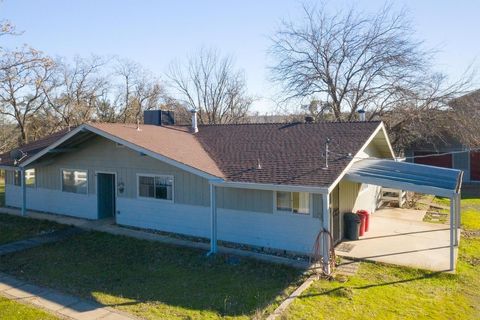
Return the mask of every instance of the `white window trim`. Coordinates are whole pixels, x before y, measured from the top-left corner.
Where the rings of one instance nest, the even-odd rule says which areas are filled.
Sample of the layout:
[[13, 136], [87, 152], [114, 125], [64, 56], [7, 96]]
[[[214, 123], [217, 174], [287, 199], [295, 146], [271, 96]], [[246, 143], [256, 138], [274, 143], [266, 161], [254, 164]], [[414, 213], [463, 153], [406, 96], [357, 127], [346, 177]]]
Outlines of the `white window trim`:
[[[173, 175], [160, 174], [142, 173], [137, 173], [136, 176], [136, 190], [137, 198], [140, 199], [150, 201], [156, 201], [170, 203], [174, 203], [175, 197], [175, 179]], [[139, 179], [141, 176], [144, 177], [162, 177], [171, 178], [172, 180], [172, 199], [170, 200], [166, 199], [162, 199], [147, 197], [140, 196], [139, 191]]]
[[[37, 188], [37, 172], [36, 168], [29, 168], [31, 169], [27, 169], [25, 170], [25, 174], [26, 176], [26, 171], [30, 170], [34, 170], [35, 180], [34, 184], [32, 185], [30, 185], [26, 184], [26, 187], [31, 188]], [[26, 182], [26, 177], [25, 175], [25, 184]], [[20, 180], [23, 181], [23, 180], [24, 179]]]
[[[287, 211], [277, 210], [277, 192], [280, 192], [278, 191], [274, 191], [273, 194], [273, 211], [275, 214], [292, 216], [301, 217], [313, 218], [313, 195], [312, 193], [308, 193], [309, 197], [309, 212], [308, 214], [304, 213], [294, 213], [292, 208], [292, 210], [291, 211]], [[301, 192], [297, 191], [279, 191], [282, 192], [289, 192], [290, 194], [294, 192]]]
[[[21, 176], [21, 170], [16, 170], [18, 169], [14, 170], [13, 169], [13, 174], [12, 179], [13, 177], [12, 185], [18, 187], [22, 187], [22, 180], [23, 180]], [[16, 182], [16, 174], [19, 173], [20, 177], [20, 184], [17, 185]]]
[[[89, 194], [89, 182], [90, 184], [89, 170], [87, 169], [82, 169], [76, 168], [78, 169], [66, 168], [61, 168], [60, 171], [60, 176], [61, 192], [70, 193], [88, 196]], [[83, 171], [87, 173], [87, 190], [85, 194], [84, 193], [80, 193], [74, 192], [64, 191], [63, 178], [63, 171]]]

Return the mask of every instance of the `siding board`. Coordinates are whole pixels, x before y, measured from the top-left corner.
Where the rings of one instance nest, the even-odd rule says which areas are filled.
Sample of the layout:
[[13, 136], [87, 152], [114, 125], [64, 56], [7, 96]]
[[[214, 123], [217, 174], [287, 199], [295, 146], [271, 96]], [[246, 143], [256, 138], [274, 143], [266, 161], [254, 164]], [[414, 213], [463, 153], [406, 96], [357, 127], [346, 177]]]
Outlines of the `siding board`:
[[101, 137], [97, 137], [86, 142], [75, 152], [59, 155], [54, 158], [54, 162], [46, 166], [37, 167], [37, 188], [53, 190], [61, 190], [61, 169], [75, 169], [88, 170], [88, 187], [90, 196], [96, 194], [96, 182], [95, 171], [102, 171], [116, 172], [118, 181], [125, 183], [125, 190], [123, 194], [118, 194], [119, 197], [136, 198], [137, 194], [137, 173], [162, 174], [169, 174], [174, 175], [175, 183], [175, 202], [209, 207], [208, 181], [202, 178], [147, 156], [142, 156], [138, 153], [129, 149], [116, 147], [115, 143]]
[[266, 190], [238, 189], [240, 188], [223, 188], [219, 187], [217, 190], [217, 206], [221, 208], [244, 211], [252, 211], [256, 212], [273, 213], [273, 192]]

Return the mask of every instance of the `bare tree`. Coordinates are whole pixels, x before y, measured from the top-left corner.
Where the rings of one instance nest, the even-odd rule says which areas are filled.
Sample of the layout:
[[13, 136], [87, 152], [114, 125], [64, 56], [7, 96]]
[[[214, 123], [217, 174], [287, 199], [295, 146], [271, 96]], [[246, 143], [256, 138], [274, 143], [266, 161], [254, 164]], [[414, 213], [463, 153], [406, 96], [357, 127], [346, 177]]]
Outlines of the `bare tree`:
[[28, 143], [28, 128], [29, 122], [32, 116], [45, 106], [46, 97], [44, 93], [47, 92], [46, 85], [52, 76], [54, 65], [53, 61], [36, 50], [26, 49], [19, 51], [5, 51], [0, 58], [0, 114], [9, 118], [15, 122], [20, 132], [20, 144]]
[[[2, 37], [8, 35], [15, 35], [17, 34], [15, 26], [9, 21], [7, 20], [0, 20], [0, 37]], [[1, 45], [0, 48], [1, 49], [2, 49]]]
[[432, 139], [445, 139], [447, 134], [444, 118], [450, 101], [468, 89], [476, 73], [470, 67], [461, 79], [452, 82], [443, 74], [434, 72], [431, 63], [434, 56], [433, 52], [423, 50], [421, 42], [413, 40], [414, 31], [404, 11], [394, 12], [390, 6], [386, 6], [374, 15], [367, 15], [352, 9], [331, 14], [323, 7], [316, 8], [304, 7], [304, 18], [299, 24], [285, 21], [273, 37], [271, 53], [276, 59], [276, 63], [272, 68], [273, 79], [283, 85], [287, 100], [298, 98], [312, 101], [303, 109], [316, 119], [355, 120], [360, 109], [366, 110], [367, 120], [385, 120], [394, 147], [399, 152], [418, 139], [428, 137]]
[[105, 59], [95, 56], [86, 60], [76, 56], [72, 66], [67, 62], [59, 60], [56, 65], [55, 72], [55, 77], [53, 80], [53, 89], [45, 88], [49, 91], [44, 93], [47, 98], [49, 110], [60, 121], [59, 125], [63, 127], [77, 126], [90, 120], [94, 117], [100, 99], [106, 90], [107, 86], [107, 80], [102, 73], [102, 68], [106, 63]]
[[6, 121], [5, 117], [1, 116], [0, 117], [0, 154], [12, 149], [16, 146], [18, 142], [16, 138], [16, 130], [15, 126], [11, 123]]
[[118, 59], [116, 64], [114, 73], [119, 79], [117, 87], [117, 94], [114, 104], [116, 107], [118, 115], [117, 118], [119, 122], [135, 122], [143, 117], [143, 110], [148, 110], [160, 107], [164, 94], [164, 90], [158, 79], [140, 65], [130, 60], [122, 59]]
[[402, 152], [404, 148], [415, 142], [422, 141], [429, 143], [436, 141], [446, 141], [453, 136], [463, 141], [466, 136], [466, 130], [457, 117], [457, 113], [453, 113], [449, 105], [452, 100], [465, 92], [470, 86], [473, 80], [474, 72], [467, 72], [462, 78], [448, 85], [446, 76], [438, 73], [424, 75], [421, 81], [417, 81], [415, 87], [401, 90], [394, 101], [377, 114], [379, 119], [383, 120], [387, 126], [392, 144], [398, 153]]
[[480, 148], [480, 142], [480, 90], [476, 90], [465, 95], [452, 100], [450, 103], [451, 110], [449, 113], [449, 123], [455, 123], [456, 127], [452, 131], [461, 142], [465, 145], [474, 148]]
[[396, 13], [388, 5], [374, 15], [368, 16], [352, 9], [331, 14], [324, 7], [316, 8], [304, 7], [304, 18], [299, 25], [285, 20], [272, 39], [271, 53], [276, 60], [276, 64], [272, 68], [274, 80], [282, 83], [288, 98], [300, 98], [316, 96], [326, 104], [337, 120], [351, 120], [355, 118], [357, 109], [368, 109], [372, 117], [387, 108], [403, 88], [410, 88], [415, 85], [420, 75], [428, 69], [429, 53], [421, 50], [421, 43], [411, 39], [413, 31], [403, 11]]
[[231, 57], [221, 57], [218, 52], [213, 50], [201, 49], [187, 60], [186, 64], [173, 63], [170, 67], [168, 75], [173, 87], [179, 95], [179, 100], [191, 109], [197, 109], [200, 123], [205, 124], [215, 124], [241, 122], [246, 116], [254, 99], [247, 94], [244, 72], [234, 69], [234, 65]]

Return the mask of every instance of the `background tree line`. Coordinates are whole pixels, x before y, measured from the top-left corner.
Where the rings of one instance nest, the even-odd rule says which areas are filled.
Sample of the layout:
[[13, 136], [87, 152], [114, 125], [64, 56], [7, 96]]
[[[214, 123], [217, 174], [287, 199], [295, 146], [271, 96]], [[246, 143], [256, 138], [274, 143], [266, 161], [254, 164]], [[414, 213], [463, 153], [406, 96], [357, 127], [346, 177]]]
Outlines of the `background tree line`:
[[461, 79], [452, 82], [446, 75], [434, 69], [435, 52], [424, 48], [423, 42], [415, 39], [415, 31], [405, 11], [396, 11], [387, 5], [373, 15], [366, 14], [355, 8], [346, 11], [330, 12], [322, 5], [315, 7], [303, 7], [303, 19], [295, 21], [285, 20], [272, 38], [271, 53], [275, 60], [272, 70], [272, 79], [282, 85], [284, 102], [296, 101], [304, 107], [298, 112], [310, 115], [316, 120], [352, 121], [358, 119], [358, 110], [365, 110], [367, 120], [384, 120], [393, 145], [397, 152], [417, 140], [444, 140], [453, 135], [467, 146], [480, 146], [479, 101], [463, 99], [461, 104], [469, 107], [455, 108], [451, 101], [471, 90], [475, 77], [475, 70], [469, 68]]
[[[452, 100], [471, 89], [475, 73], [469, 72], [461, 79], [451, 83], [446, 75], [433, 70], [434, 52], [425, 49], [423, 43], [414, 38], [415, 33], [406, 13], [387, 6], [370, 16], [356, 9], [331, 13], [324, 6], [311, 7], [303, 6], [304, 18], [293, 21], [285, 20], [271, 38], [272, 43], [269, 53], [273, 60], [271, 68], [272, 81], [283, 90], [278, 96], [281, 104], [289, 107], [278, 111], [288, 120], [302, 120], [306, 114], [317, 120], [350, 121], [358, 119], [358, 110], [365, 109], [368, 120], [385, 120], [395, 148], [399, 151], [412, 142], [425, 137], [441, 137], [453, 133], [468, 146], [480, 146], [478, 118], [477, 99]], [[162, 80], [136, 62], [127, 59], [95, 56], [77, 57], [72, 60], [51, 57], [44, 53], [27, 46], [11, 49], [2, 46], [2, 38], [22, 36], [9, 21], [0, 21], [0, 152], [36, 139], [63, 128], [73, 127], [89, 121], [132, 123], [142, 120], [144, 110], [161, 108], [175, 111], [177, 123], [188, 124], [190, 120], [189, 109], [197, 109], [201, 124], [233, 123], [255, 121], [250, 110], [255, 98], [248, 93], [244, 71], [235, 66], [233, 59], [215, 50], [202, 48], [184, 59], [173, 62]]]
[[[62, 129], [74, 127], [89, 121], [131, 123], [142, 121], [144, 110], [161, 108], [175, 111], [177, 123], [188, 124], [190, 120], [189, 110], [197, 109], [201, 124], [241, 122], [247, 115], [254, 98], [247, 94], [244, 72], [235, 68], [232, 57], [222, 55], [217, 51], [202, 48], [182, 62], [174, 62], [165, 78], [169, 81], [162, 81], [138, 63], [127, 59], [95, 56], [85, 58], [76, 57], [71, 61], [64, 59], [51, 57], [42, 52], [27, 46], [11, 49], [0, 46], [0, 152], [8, 150], [15, 146], [27, 143]], [[0, 37], [20, 35], [9, 21], [1, 21], [0, 26]]]

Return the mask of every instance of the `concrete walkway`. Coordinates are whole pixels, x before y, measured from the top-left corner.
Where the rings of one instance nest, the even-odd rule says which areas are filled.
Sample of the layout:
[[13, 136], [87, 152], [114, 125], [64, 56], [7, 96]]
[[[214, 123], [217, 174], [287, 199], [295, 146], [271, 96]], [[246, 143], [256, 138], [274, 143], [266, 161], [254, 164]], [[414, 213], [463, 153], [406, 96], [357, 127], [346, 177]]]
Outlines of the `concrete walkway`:
[[134, 317], [92, 301], [88, 301], [47, 288], [29, 284], [2, 273], [0, 273], [0, 295], [9, 299], [33, 305], [62, 318], [80, 320], [95, 320], [99, 319], [106, 320], [120, 320], [139, 319]]
[[77, 234], [84, 232], [84, 230], [74, 227], [69, 227], [69, 228], [58, 230], [51, 233], [41, 235], [30, 238], [9, 243], [0, 245], [0, 256], [15, 252], [24, 250], [43, 245], [47, 243], [51, 243], [63, 240]]
[[[32, 211], [27, 211], [26, 217], [29, 218], [53, 221], [62, 224], [71, 225], [86, 230], [98, 231], [118, 235], [130, 237], [138, 239], [159, 242], [177, 246], [194, 248], [208, 251], [210, 248], [210, 243], [192, 241], [171, 237], [164, 235], [127, 228], [116, 225], [113, 218], [100, 220], [89, 220], [38, 212]], [[222, 246], [218, 246], [219, 253], [244, 257], [263, 261], [271, 263], [281, 264], [301, 269], [307, 269], [311, 266], [308, 261], [291, 259], [279, 256], [232, 248]], [[20, 216], [21, 212], [19, 209], [0, 207], [0, 213], [2, 213]]]
[[296, 298], [300, 297], [302, 293], [308, 289], [314, 282], [320, 279], [319, 275], [314, 274], [309, 277], [293, 292], [274, 310], [274, 312], [267, 317], [266, 320], [272, 320], [281, 319], [283, 314], [293, 302]]

